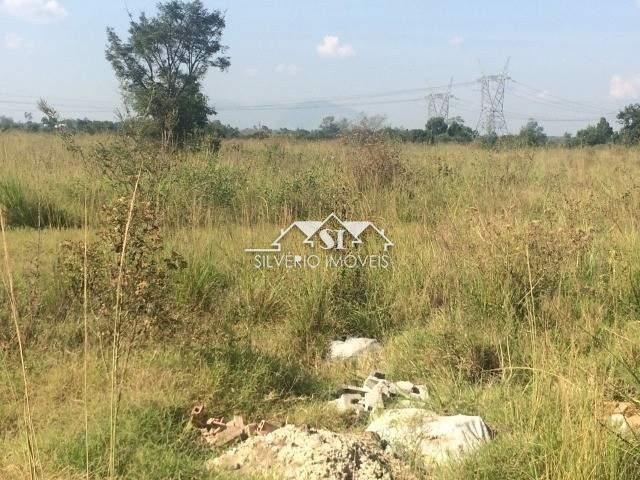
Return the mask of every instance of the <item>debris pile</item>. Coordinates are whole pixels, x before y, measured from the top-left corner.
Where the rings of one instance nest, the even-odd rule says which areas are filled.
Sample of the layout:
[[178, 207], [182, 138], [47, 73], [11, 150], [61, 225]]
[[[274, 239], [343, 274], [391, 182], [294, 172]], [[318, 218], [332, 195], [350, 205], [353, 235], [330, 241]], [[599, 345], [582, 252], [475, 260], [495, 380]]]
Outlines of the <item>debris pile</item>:
[[[408, 469], [407, 463], [417, 462], [428, 468], [472, 452], [491, 439], [491, 431], [480, 417], [463, 415], [441, 416], [423, 408], [430, 398], [426, 387], [407, 381], [388, 381], [383, 372], [373, 371], [360, 386], [343, 385], [338, 392], [338, 398], [328, 402], [341, 412], [370, 413], [372, 420], [364, 433], [356, 434], [337, 433], [321, 429], [288, 425], [279, 428], [265, 422], [245, 424], [241, 415], [229, 421], [207, 415], [202, 404], [192, 410], [191, 423], [200, 429], [205, 440], [214, 447], [226, 447], [226, 451], [207, 463], [207, 469], [218, 471], [234, 471], [242, 475], [267, 475], [281, 479], [327, 480], [332, 479], [387, 480], [416, 478]], [[351, 359], [382, 348], [375, 339], [354, 337], [331, 342], [329, 356], [331, 361]]]
[[491, 440], [491, 432], [481, 417], [464, 415], [440, 416], [427, 410], [415, 408], [386, 410], [371, 422], [366, 431], [376, 433], [383, 441], [388, 443], [390, 449], [394, 454], [420, 461], [426, 466], [443, 464], [450, 460], [475, 451], [482, 445]]
[[344, 360], [354, 358], [366, 353], [379, 350], [381, 347], [377, 340], [371, 338], [359, 337], [350, 337], [343, 340], [336, 340], [331, 342], [328, 356], [329, 360]]
[[289, 479], [324, 480], [332, 479], [389, 480], [409, 477], [395, 473], [396, 469], [404, 472], [403, 468], [383, 450], [375, 436], [367, 437], [335, 433], [325, 430], [287, 425], [263, 436], [252, 437], [207, 463], [208, 470], [232, 470], [242, 474], [269, 474], [276, 478]]
[[234, 443], [236, 441], [243, 441], [250, 437], [257, 435], [264, 435], [275, 430], [277, 427], [264, 421], [257, 423], [253, 423], [245, 424], [242, 416], [235, 416], [229, 421], [225, 423], [224, 418], [208, 417], [204, 405], [199, 404], [193, 407], [191, 414], [191, 424], [201, 431], [203, 439], [209, 444], [215, 447], [220, 447]]
[[410, 404], [414, 402], [426, 402], [429, 398], [428, 391], [424, 385], [416, 385], [407, 381], [391, 382], [385, 379], [385, 374], [381, 372], [372, 372], [364, 382], [362, 387], [352, 386], [341, 386], [338, 398], [329, 402], [341, 412], [349, 411], [364, 412], [369, 412], [384, 409], [387, 402], [392, 399], [401, 399]]

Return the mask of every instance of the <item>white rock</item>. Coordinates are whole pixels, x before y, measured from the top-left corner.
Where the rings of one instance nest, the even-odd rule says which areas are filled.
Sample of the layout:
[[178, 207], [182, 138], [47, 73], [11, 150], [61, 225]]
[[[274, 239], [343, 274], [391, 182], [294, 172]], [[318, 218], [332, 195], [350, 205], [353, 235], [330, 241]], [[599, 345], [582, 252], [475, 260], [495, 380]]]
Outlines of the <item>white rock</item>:
[[329, 401], [330, 404], [334, 405], [339, 412], [344, 412], [353, 410], [360, 411], [364, 411], [365, 407], [363, 403], [363, 396], [359, 394], [355, 393], [343, 393], [340, 397], [334, 400]]
[[331, 342], [329, 352], [329, 359], [334, 360], [342, 360], [356, 357], [364, 353], [376, 350], [380, 348], [380, 344], [375, 339], [360, 337], [352, 337], [342, 341], [337, 340]]
[[432, 412], [423, 409], [413, 408], [386, 410], [368, 426], [367, 431], [376, 433], [387, 442], [395, 453], [402, 455], [418, 456], [426, 464], [443, 464], [450, 460], [475, 451], [482, 445], [490, 440], [490, 433], [488, 428], [479, 416], [456, 415], [452, 416], [439, 416]]
[[410, 399], [417, 400], [424, 402], [428, 401], [430, 397], [429, 396], [427, 388], [423, 385], [416, 385], [408, 381], [399, 381], [394, 383], [394, 385], [396, 388], [397, 394], [401, 395]]
[[364, 395], [364, 409], [367, 411], [372, 411], [382, 409], [384, 409], [384, 400], [389, 397], [387, 387], [384, 383], [379, 383]]

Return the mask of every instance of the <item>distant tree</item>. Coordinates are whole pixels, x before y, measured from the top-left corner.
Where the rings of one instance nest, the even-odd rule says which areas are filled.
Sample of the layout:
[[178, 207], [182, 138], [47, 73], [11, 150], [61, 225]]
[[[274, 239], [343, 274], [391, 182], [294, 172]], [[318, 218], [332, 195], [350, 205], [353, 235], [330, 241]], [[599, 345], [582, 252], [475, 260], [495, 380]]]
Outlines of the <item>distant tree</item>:
[[274, 133], [275, 132], [265, 125], [254, 125], [253, 127], [241, 130], [240, 135], [247, 138], [264, 139], [273, 136]]
[[312, 134], [313, 133], [306, 129], [297, 128], [293, 133], [293, 136], [298, 139], [307, 139], [311, 138]]
[[156, 121], [165, 142], [171, 142], [206, 125], [208, 115], [214, 114], [215, 110], [207, 104], [207, 98], [201, 91], [201, 81], [210, 67], [226, 70], [230, 64], [229, 57], [223, 55], [227, 48], [220, 43], [225, 24], [224, 16], [217, 10], [208, 11], [199, 0], [186, 2], [174, 0], [158, 4], [158, 15], [152, 19], [142, 13], [136, 22], [131, 16], [128, 41], [122, 41], [112, 28], [107, 28], [106, 58], [111, 64], [125, 91], [125, 97], [140, 116], [149, 116]]
[[635, 144], [640, 143], [640, 104], [632, 104], [625, 107], [617, 116], [618, 121], [622, 126], [620, 132], [620, 139], [623, 143], [630, 144]]
[[379, 114], [368, 116], [362, 113], [359, 118], [355, 121], [351, 123], [350, 127], [354, 129], [371, 132], [376, 132], [382, 130], [387, 119], [386, 115], [381, 115]]
[[456, 117], [448, 121], [447, 136], [451, 138], [452, 141], [463, 143], [467, 143], [470, 142], [477, 137], [477, 132], [469, 127], [464, 125], [464, 121], [461, 117]]
[[404, 136], [404, 139], [411, 142], [423, 142], [427, 141], [427, 138], [426, 131], [422, 129], [410, 129], [412, 130], [408, 130]]
[[601, 117], [596, 127], [599, 134], [604, 139], [608, 141], [613, 137], [614, 131], [608, 121], [603, 117]]
[[524, 145], [531, 146], [538, 146], [546, 144], [547, 140], [547, 136], [544, 132], [543, 126], [539, 125], [537, 121], [530, 119], [521, 129], [518, 136], [520, 140]]
[[344, 130], [348, 128], [349, 122], [344, 118], [338, 121], [336, 120], [334, 116], [325, 116], [322, 120], [320, 125], [318, 129], [318, 137], [324, 139], [335, 138]]
[[41, 117], [41, 122], [42, 126], [46, 129], [53, 129], [56, 125], [55, 119], [51, 117], [46, 116], [42, 116], [44, 117]]
[[215, 120], [208, 123], [206, 131], [212, 135], [217, 138], [234, 138], [239, 136], [239, 132], [238, 128], [233, 127], [229, 125], [223, 125], [219, 120]]
[[5, 131], [16, 127], [17, 124], [16, 124], [12, 118], [4, 116], [5, 115], [0, 115], [0, 131]]
[[427, 138], [430, 143], [433, 143], [437, 140], [438, 136], [446, 134], [449, 127], [443, 117], [431, 117], [427, 122], [425, 126], [426, 134]]
[[590, 125], [576, 133], [576, 137], [573, 143], [580, 145], [596, 145], [609, 143], [612, 140], [614, 133], [613, 129], [605, 118], [601, 117], [597, 125]]

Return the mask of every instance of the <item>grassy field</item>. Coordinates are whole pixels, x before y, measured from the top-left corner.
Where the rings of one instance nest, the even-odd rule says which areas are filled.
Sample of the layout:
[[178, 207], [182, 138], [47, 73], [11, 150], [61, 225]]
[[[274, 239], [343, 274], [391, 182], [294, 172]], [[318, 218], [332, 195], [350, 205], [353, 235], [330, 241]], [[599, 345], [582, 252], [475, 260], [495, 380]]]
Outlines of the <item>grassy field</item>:
[[[217, 154], [200, 151], [163, 156], [164, 167], [141, 178], [135, 204], [150, 203], [131, 217], [132, 251], [140, 250], [142, 258], [180, 258], [181, 268], [163, 269], [159, 280], [146, 269], [126, 269], [120, 312], [107, 308], [117, 288], [97, 288], [104, 273], [95, 263], [89, 267], [88, 312], [83, 316], [82, 264], [69, 242], [83, 242], [86, 211], [88, 243], [99, 245], [118, 213], [128, 209], [132, 190], [108, 180], [93, 163], [68, 151], [54, 135], [0, 133], [0, 203], [5, 205], [7, 264], [1, 263], [4, 288], [0, 289], [0, 478], [30, 478], [29, 456], [41, 465], [43, 478], [84, 478], [86, 444], [91, 478], [108, 477], [111, 431], [113, 316], [120, 315], [123, 331], [117, 389], [120, 394], [114, 468], [120, 478], [206, 478], [202, 465], [211, 455], [187, 426], [189, 410], [199, 400], [221, 415], [241, 414], [251, 420], [304, 423], [339, 430], [362, 430], [365, 420], [333, 413], [325, 406], [339, 384], [362, 380], [374, 366], [393, 378], [428, 384], [435, 412], [478, 414], [498, 433], [495, 440], [476, 454], [435, 474], [440, 479], [639, 479], [640, 451], [635, 439], [620, 439], [605, 426], [600, 412], [603, 400], [638, 400], [640, 393], [640, 150], [626, 148], [499, 150], [457, 145], [398, 145], [385, 141], [298, 142], [282, 140], [225, 141]], [[243, 248], [268, 245], [278, 231], [294, 220], [321, 219], [333, 211], [347, 219], [374, 221], [394, 242], [390, 269], [342, 270], [255, 270]], [[328, 341], [343, 335], [372, 336], [385, 346], [378, 357], [338, 367], [323, 360]], [[26, 422], [23, 380], [14, 319], [20, 330], [32, 414]], [[77, 142], [89, 149], [108, 137], [80, 137]], [[12, 278], [17, 317], [11, 314], [8, 278]], [[87, 263], [102, 261], [97, 246]], [[119, 197], [124, 198], [110, 210], [101, 209]], [[145, 292], [129, 292], [144, 281]], [[144, 313], [135, 305], [144, 299]]]

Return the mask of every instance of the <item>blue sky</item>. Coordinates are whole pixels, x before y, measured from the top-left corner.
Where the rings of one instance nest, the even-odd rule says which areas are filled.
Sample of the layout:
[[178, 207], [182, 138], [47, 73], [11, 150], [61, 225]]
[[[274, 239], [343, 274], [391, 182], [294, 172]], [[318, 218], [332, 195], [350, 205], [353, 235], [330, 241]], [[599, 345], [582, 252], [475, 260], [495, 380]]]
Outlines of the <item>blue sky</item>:
[[[516, 81], [508, 83], [504, 105], [509, 129], [515, 131], [529, 117], [538, 118], [550, 134], [574, 131], [604, 114], [613, 121], [615, 111], [624, 104], [640, 100], [640, 0], [594, 1], [414, 1], [353, 0], [293, 1], [204, 0], [205, 6], [226, 11], [227, 27], [224, 38], [232, 62], [228, 72], [210, 71], [204, 83], [205, 92], [219, 111], [219, 120], [243, 127], [261, 124], [277, 127], [313, 127], [326, 115], [386, 114], [390, 124], [412, 128], [422, 127], [426, 117], [425, 93], [415, 90], [447, 84], [452, 76], [456, 84], [501, 71], [507, 57], [511, 57], [509, 75]], [[18, 119], [33, 108], [37, 97], [48, 98], [66, 116], [110, 119], [119, 101], [118, 85], [109, 64], [104, 60], [105, 26], [112, 26], [124, 36], [127, 26], [126, 7], [134, 13], [155, 11], [155, 1], [0, 0], [0, 113]], [[480, 89], [478, 84], [455, 88], [450, 111], [475, 128], [480, 108]], [[241, 106], [305, 101], [312, 99], [327, 99], [319, 108], [242, 111]], [[344, 101], [335, 97], [398, 91], [411, 88], [411, 93]]]

